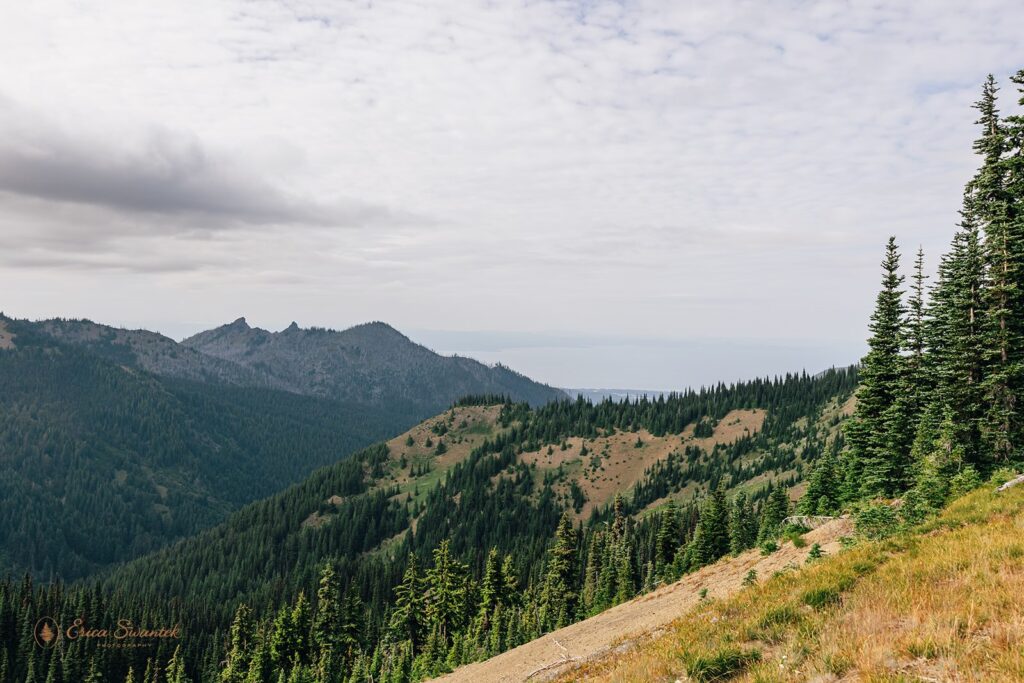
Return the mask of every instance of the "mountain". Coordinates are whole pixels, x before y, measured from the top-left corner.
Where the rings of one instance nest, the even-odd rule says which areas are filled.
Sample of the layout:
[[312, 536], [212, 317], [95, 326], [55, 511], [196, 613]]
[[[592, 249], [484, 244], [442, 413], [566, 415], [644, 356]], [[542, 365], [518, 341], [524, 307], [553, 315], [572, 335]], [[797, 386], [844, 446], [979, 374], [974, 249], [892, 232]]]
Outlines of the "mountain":
[[492, 368], [472, 359], [457, 356], [443, 357], [414, 342], [387, 324], [376, 322], [360, 325], [341, 331], [318, 328], [302, 329], [295, 322], [279, 333], [249, 326], [243, 317], [233, 323], [200, 333], [183, 341], [182, 346], [260, 374], [277, 385], [299, 393], [398, 409], [417, 414], [422, 418], [439, 412], [461, 397], [469, 395], [504, 395], [536, 405], [565, 397], [564, 392], [535, 382], [500, 365]]
[[161, 334], [142, 329], [128, 330], [95, 323], [88, 320], [51, 319], [32, 323], [25, 321], [9, 321], [18, 328], [23, 345], [29, 336], [36, 340], [46, 337], [70, 346], [77, 346], [93, 354], [123, 365], [139, 368], [157, 375], [206, 382], [215, 382], [236, 386], [262, 386], [287, 390], [292, 387], [275, 380], [264, 372], [202, 353]]
[[[244, 504], [270, 495], [314, 471], [448, 406], [462, 394], [502, 394], [539, 402], [564, 395], [501, 367], [489, 368], [468, 359], [439, 357], [383, 324], [370, 324], [339, 333], [293, 327], [279, 334], [251, 329], [242, 321], [200, 335], [185, 345], [148, 330], [122, 330], [84, 320], [17, 321], [0, 315], [0, 481], [5, 495], [0, 500], [0, 571], [26, 572], [72, 580], [147, 553], [213, 525]], [[247, 335], [267, 348], [263, 354], [240, 354], [237, 362], [227, 351]], [[227, 358], [203, 351], [214, 348]]]
[[[155, 375], [93, 352], [102, 341], [83, 346], [62, 344], [19, 321], [0, 320], [9, 343], [0, 353], [0, 573], [12, 571], [73, 579], [153, 550], [212, 525], [243, 504], [268, 495], [400, 427], [406, 418], [363, 406], [270, 389], [199, 382]], [[202, 368], [202, 362], [178, 367]]]
[[[265, 634], [275, 628], [269, 623], [318, 591], [318, 580], [326, 565], [345, 599], [358, 605], [359, 635], [350, 653], [389, 659], [397, 658], [393, 620], [412, 559], [429, 570], [415, 590], [436, 599], [438, 589], [430, 584], [439, 566], [453, 566], [461, 599], [449, 631], [428, 655], [426, 641], [414, 641], [405, 654], [421, 657], [423, 675], [512, 646], [543, 633], [550, 625], [527, 620], [544, 593], [544, 576], [567, 514], [576, 529], [574, 572], [583, 578], [605, 552], [615, 552], [614, 596], [595, 593], [563, 617], [572, 621], [621, 601], [675, 569], [657, 559], [656, 539], [667, 509], [680, 511], [680, 525], [663, 543], [675, 550], [693, 544], [699, 502], [716, 499], [719, 490], [747, 497], [751, 519], [776, 514], [779, 496], [799, 492], [802, 473], [825, 454], [841, 447], [840, 425], [852, 408], [850, 398], [858, 380], [855, 369], [832, 370], [814, 379], [804, 374], [634, 401], [560, 401], [533, 408], [524, 403], [466, 400], [406, 432], [327, 467], [270, 498], [250, 504], [210, 530], [113, 570], [103, 580], [106, 591], [151, 605], [171, 600], [182, 606], [190, 638], [186, 650], [198, 668], [213, 667], [196, 677], [212, 681], [220, 659], [204, 664], [204, 656], [224, 657], [212, 634], [225, 631], [239, 602], [249, 605]], [[514, 609], [506, 605], [500, 626], [511, 634], [479, 646], [494, 630], [476, 622], [476, 601], [493, 588], [491, 549], [501, 565], [501, 580], [521, 603]], [[449, 649], [472, 638], [475, 645], [447, 661]]]

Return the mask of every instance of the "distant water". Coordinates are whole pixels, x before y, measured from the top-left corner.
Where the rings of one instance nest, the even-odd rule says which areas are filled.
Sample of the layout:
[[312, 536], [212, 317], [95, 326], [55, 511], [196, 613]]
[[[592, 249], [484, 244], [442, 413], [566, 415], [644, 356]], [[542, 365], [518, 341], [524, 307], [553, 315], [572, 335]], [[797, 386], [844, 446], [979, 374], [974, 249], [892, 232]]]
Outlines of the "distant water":
[[658, 391], [625, 389], [599, 389], [577, 388], [562, 388], [566, 393], [574, 399], [579, 396], [596, 403], [609, 399], [617, 402], [621, 402], [625, 400], [635, 400], [644, 397], [654, 399], [671, 392]]
[[[559, 387], [588, 387], [585, 392], [596, 397], [648, 395], [755, 378], [805, 371], [813, 375], [834, 366], [848, 366], [864, 355], [864, 344], [860, 341], [695, 339], [684, 340], [607, 338], [488, 332], [415, 331], [409, 337], [441, 353], [465, 355], [489, 364], [502, 363], [537, 380]], [[606, 389], [602, 387], [648, 387], [644, 389]]]

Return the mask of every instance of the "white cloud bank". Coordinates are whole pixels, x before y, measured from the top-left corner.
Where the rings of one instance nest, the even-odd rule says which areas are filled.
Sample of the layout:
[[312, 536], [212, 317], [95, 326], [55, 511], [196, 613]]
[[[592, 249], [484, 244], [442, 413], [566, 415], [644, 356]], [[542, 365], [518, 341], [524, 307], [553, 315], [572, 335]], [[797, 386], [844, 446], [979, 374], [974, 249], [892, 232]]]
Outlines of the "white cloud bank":
[[[864, 333], [884, 238], [895, 232], [908, 251], [923, 243], [933, 264], [952, 232], [961, 188], [974, 165], [971, 104], [986, 73], [1004, 77], [1024, 65], [1024, 7], [1017, 2], [459, 2], [19, 3], [2, 9], [0, 46], [0, 289], [7, 312], [24, 316], [79, 315], [116, 322], [203, 325], [246, 316], [269, 327], [292, 321], [335, 326], [379, 318], [407, 328], [497, 330], [681, 338], [795, 339], [836, 348], [838, 364]], [[709, 361], [733, 377], [727, 353]], [[575, 384], [601, 384], [589, 374]]]

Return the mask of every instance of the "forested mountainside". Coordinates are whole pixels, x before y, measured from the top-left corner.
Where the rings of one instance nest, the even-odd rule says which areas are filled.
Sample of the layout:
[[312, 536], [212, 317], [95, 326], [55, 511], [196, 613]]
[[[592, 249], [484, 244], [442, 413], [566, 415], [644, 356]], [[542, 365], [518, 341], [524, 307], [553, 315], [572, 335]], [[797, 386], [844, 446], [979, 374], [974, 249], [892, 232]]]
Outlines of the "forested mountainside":
[[[842, 448], [839, 426], [850, 411], [858, 374], [853, 368], [710, 388], [652, 400], [617, 402], [559, 401], [537, 408], [487, 397], [465, 400], [408, 432], [323, 469], [288, 490], [240, 510], [219, 526], [113, 571], [103, 582], [105, 595], [132, 596], [156, 617], [171, 598], [186, 631], [181, 656], [193, 680], [214, 681], [235, 642], [234, 667], [260, 669], [253, 681], [276, 681], [279, 670], [311, 671], [318, 663], [346, 676], [387, 658], [392, 676], [417, 678], [493, 653], [603, 609], [729, 552], [730, 542], [746, 548], [773, 534], [789, 507], [788, 491], [823, 453]], [[338, 603], [327, 636], [323, 624], [315, 637], [312, 615], [325, 613], [325, 602]], [[577, 588], [552, 583], [554, 567], [581, 580]], [[701, 525], [698, 501], [718, 505]], [[330, 640], [330, 663], [321, 662], [324, 649], [309, 638]], [[240, 603], [244, 604], [232, 637], [226, 636]], [[721, 543], [733, 517], [734, 539]], [[726, 502], [726, 494], [739, 495], [739, 503]]]
[[562, 391], [535, 382], [500, 365], [492, 368], [472, 359], [457, 356], [445, 357], [415, 343], [392, 327], [380, 322], [368, 323], [340, 331], [319, 328], [303, 329], [294, 324], [277, 333], [249, 326], [243, 317], [233, 323], [200, 333], [183, 341], [183, 346], [267, 375], [273, 381], [301, 393], [386, 407], [390, 410], [403, 410], [422, 419], [438, 413], [463, 396], [474, 394], [504, 395], [536, 405], [566, 397]]
[[279, 491], [282, 487], [400, 428], [407, 418], [371, 408], [274, 390], [162, 377], [113, 360], [110, 353], [94, 354], [95, 347], [62, 344], [17, 321], [2, 321], [6, 341], [0, 355], [0, 571], [29, 572], [39, 577], [73, 579], [154, 550], [215, 523], [243, 504]]

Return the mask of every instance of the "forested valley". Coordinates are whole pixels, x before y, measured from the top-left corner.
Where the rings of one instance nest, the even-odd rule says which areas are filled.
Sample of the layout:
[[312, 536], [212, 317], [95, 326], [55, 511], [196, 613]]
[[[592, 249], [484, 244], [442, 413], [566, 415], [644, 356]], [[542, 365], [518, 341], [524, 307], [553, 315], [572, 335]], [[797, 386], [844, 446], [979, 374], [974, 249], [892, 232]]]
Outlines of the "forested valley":
[[[990, 77], [977, 104], [980, 168], [966, 186], [959, 226], [931, 284], [919, 251], [907, 285], [895, 237], [884, 248], [881, 289], [870, 321], [869, 351], [860, 366], [685, 392], [658, 399], [598, 403], [564, 400], [537, 407], [492, 396], [467, 397], [441, 415], [387, 442], [368, 447], [274, 496], [246, 506], [219, 526], [73, 586], [12, 579], [0, 585], [0, 682], [250, 683], [420, 680], [496, 653], [622, 602], [730, 554], [756, 547], [769, 555], [792, 529], [783, 522], [793, 511], [818, 516], [852, 512], [863, 534], [918, 524], [954, 497], [989, 480], [1004, 480], [1022, 467], [1024, 421], [1024, 115], [999, 116], [996, 84]], [[40, 614], [107, 623], [127, 612], [150, 624], [181, 623], [182, 638], [135, 650], [106, 650], [81, 641], [37, 649], [31, 628]], [[663, 449], [640, 474], [629, 471], [626, 447], [635, 461]], [[1012, 78], [1024, 105], [1024, 70]]]

